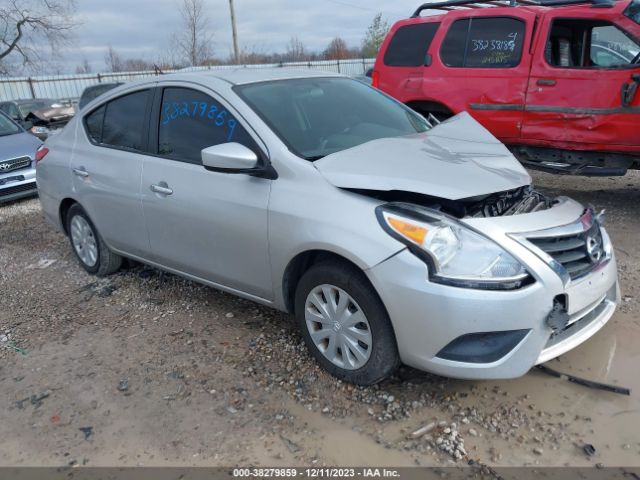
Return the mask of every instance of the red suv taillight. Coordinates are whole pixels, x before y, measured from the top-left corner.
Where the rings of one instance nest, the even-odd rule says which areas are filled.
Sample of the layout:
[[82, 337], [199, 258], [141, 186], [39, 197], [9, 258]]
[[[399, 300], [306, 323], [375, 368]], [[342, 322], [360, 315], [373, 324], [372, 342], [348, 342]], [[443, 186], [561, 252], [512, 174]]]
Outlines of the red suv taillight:
[[36, 152], [35, 158], [36, 162], [40, 162], [49, 152], [49, 151], [50, 150], [43, 145], [41, 146], [40, 146]]
[[376, 88], [379, 88], [380, 82], [380, 72], [376, 70], [375, 69], [372, 73], [372, 86]]

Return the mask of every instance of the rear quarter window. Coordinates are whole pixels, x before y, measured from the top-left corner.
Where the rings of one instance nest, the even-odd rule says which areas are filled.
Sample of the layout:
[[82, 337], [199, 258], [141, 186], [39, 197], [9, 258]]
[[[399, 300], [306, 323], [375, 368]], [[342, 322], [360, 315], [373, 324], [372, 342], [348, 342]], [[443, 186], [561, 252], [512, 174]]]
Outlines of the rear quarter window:
[[409, 25], [401, 27], [396, 31], [390, 42], [384, 57], [384, 63], [386, 66], [399, 67], [407, 67], [424, 66], [427, 52], [432, 42], [439, 27], [440, 23], [420, 23], [422, 24]]
[[460, 68], [509, 68], [518, 66], [522, 56], [526, 27], [526, 23], [518, 19], [505, 17], [494, 17], [490, 18], [478, 18], [457, 20], [452, 25], [447, 33], [440, 52], [441, 59], [446, 66]]

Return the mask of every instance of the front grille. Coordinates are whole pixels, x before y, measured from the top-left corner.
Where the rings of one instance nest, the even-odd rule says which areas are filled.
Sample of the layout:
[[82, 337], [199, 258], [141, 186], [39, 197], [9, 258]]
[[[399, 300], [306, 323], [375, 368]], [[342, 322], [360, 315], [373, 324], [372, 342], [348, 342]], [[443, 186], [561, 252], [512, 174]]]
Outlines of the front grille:
[[563, 266], [572, 279], [576, 279], [589, 273], [605, 258], [603, 240], [600, 228], [596, 221], [589, 229], [581, 233], [568, 236], [529, 238], [530, 242], [550, 256]]
[[0, 187], [0, 198], [10, 196], [16, 194], [30, 192], [37, 192], [36, 182], [30, 182], [32, 183], [23, 184], [16, 186], [9, 187], [5, 188]]
[[31, 158], [27, 156], [23, 157], [8, 160], [0, 161], [0, 174], [6, 173], [20, 169], [28, 167], [31, 165]]

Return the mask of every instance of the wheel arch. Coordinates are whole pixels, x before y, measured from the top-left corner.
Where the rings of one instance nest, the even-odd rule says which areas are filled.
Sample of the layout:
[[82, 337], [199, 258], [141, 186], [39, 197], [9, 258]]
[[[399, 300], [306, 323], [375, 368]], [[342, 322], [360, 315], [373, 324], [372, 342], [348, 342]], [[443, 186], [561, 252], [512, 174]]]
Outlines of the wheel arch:
[[363, 273], [365, 278], [369, 281], [362, 266], [355, 261], [333, 251], [322, 249], [313, 249], [301, 252], [291, 259], [285, 268], [282, 280], [282, 293], [284, 306], [289, 313], [294, 314], [295, 293], [297, 285], [304, 274], [312, 267], [320, 263], [333, 261], [337, 263], [345, 264], [355, 268], [359, 271]]
[[69, 209], [75, 204], [79, 202], [72, 198], [68, 197], [63, 199], [60, 203], [59, 210], [59, 217], [62, 227], [63, 231], [67, 236], [69, 233], [67, 227], [67, 216]]
[[428, 115], [430, 113], [442, 115], [450, 117], [456, 114], [455, 110], [446, 104], [440, 101], [434, 100], [413, 100], [405, 102], [408, 107], [424, 115]]

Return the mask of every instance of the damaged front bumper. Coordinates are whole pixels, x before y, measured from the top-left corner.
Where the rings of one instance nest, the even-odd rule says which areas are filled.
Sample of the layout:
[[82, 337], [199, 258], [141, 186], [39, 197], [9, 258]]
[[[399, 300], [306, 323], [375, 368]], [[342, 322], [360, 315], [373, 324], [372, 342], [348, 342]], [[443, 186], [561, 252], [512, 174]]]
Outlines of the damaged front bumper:
[[619, 301], [619, 293], [616, 264], [610, 242], [603, 229], [604, 248], [608, 253], [593, 270], [572, 279], [562, 275], [545, 254], [528, 242], [519, 240], [531, 232], [552, 231], [560, 226], [575, 226], [584, 215], [584, 206], [565, 198], [549, 210], [505, 217], [477, 218], [463, 220], [470, 226], [498, 243], [523, 264], [535, 279], [530, 285], [514, 291], [485, 291], [446, 286], [429, 282], [428, 266], [406, 249], [366, 272], [386, 307], [394, 328], [401, 359], [406, 365], [450, 377], [472, 379], [516, 378], [523, 375], [537, 364], [547, 361], [572, 349], [592, 336], [611, 318]]

